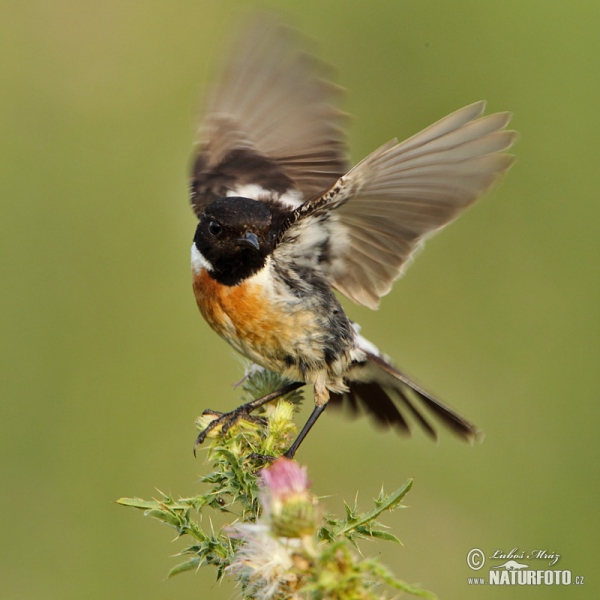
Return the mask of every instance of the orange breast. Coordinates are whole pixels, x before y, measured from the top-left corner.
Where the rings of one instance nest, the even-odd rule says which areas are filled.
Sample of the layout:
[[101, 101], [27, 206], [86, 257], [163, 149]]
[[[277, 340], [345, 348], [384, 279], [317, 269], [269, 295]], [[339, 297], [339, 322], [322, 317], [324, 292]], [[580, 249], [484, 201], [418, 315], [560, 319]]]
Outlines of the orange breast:
[[271, 299], [260, 284], [251, 279], [236, 286], [225, 286], [212, 279], [204, 269], [198, 274], [194, 275], [193, 286], [197, 303], [202, 314], [211, 327], [241, 352], [256, 361], [255, 353], [265, 358], [280, 353], [283, 347], [289, 347], [288, 342], [298, 331], [296, 327], [299, 315], [276, 310]]
[[211, 327], [238, 351], [257, 364], [284, 375], [292, 380], [309, 382], [336, 391], [347, 390], [341, 376], [352, 358], [350, 346], [340, 351], [337, 360], [330, 364], [326, 360], [326, 323], [319, 319], [310, 302], [297, 298], [277, 284], [269, 285], [268, 271], [258, 274], [235, 286], [225, 286], [214, 280], [204, 268], [193, 276], [193, 287], [197, 303], [202, 314]]

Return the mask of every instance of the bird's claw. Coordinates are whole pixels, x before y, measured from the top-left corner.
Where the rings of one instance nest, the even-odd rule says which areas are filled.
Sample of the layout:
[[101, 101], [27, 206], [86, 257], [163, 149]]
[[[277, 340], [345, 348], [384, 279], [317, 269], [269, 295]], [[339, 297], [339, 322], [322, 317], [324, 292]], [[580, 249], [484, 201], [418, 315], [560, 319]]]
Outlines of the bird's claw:
[[247, 407], [243, 405], [232, 411], [225, 413], [208, 409], [204, 410], [202, 414], [216, 417], [199, 433], [194, 444], [193, 452], [195, 456], [197, 447], [205, 441], [209, 433], [214, 429], [220, 426], [222, 435], [225, 435], [229, 430], [233, 426], [241, 419], [255, 423], [264, 423], [264, 418], [251, 415]]

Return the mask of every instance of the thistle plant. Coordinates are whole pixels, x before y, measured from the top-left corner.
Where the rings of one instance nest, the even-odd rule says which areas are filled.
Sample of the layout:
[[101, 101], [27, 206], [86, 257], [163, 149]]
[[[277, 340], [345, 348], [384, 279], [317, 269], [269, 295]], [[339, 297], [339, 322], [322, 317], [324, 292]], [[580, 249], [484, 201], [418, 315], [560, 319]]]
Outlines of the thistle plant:
[[[149, 516], [175, 529], [179, 538], [187, 535], [192, 542], [178, 554], [184, 560], [170, 570], [169, 577], [210, 565], [216, 567], [216, 578], [230, 577], [240, 583], [243, 598], [261, 600], [373, 600], [383, 598], [395, 590], [426, 598], [435, 598], [431, 593], [399, 580], [377, 560], [363, 558], [357, 548], [360, 539], [380, 539], [400, 543], [378, 520], [384, 512], [401, 507], [401, 501], [413, 485], [410, 479], [392, 494], [380, 493], [371, 512], [361, 513], [355, 501], [353, 506], [346, 504], [343, 519], [325, 513], [317, 497], [310, 491], [306, 467], [282, 457], [296, 431], [292, 416], [302, 397], [301, 391], [294, 391], [268, 406], [254, 420], [241, 420], [224, 432], [213, 430], [208, 439], [208, 462], [212, 470], [199, 481], [209, 489], [196, 496], [176, 499], [161, 492], [157, 499], [120, 498], [118, 504], [139, 509]], [[247, 401], [261, 396], [290, 383], [271, 372], [253, 368], [245, 379], [242, 387]], [[228, 522], [219, 529], [201, 527], [200, 520], [210, 511], [221, 513]], [[198, 429], [204, 429], [214, 416], [204, 415], [197, 420]]]

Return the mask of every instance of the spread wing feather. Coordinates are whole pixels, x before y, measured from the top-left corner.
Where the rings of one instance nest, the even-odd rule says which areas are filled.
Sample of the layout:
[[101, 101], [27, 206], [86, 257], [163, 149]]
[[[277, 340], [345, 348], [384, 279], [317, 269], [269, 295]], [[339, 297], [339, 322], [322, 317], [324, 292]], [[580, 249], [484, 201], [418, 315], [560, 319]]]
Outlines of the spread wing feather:
[[239, 193], [245, 187], [243, 195], [261, 200], [260, 188], [276, 199], [287, 192], [294, 192], [289, 197], [298, 204], [330, 187], [348, 168], [343, 126], [346, 116], [337, 107], [342, 91], [327, 80], [328, 67], [301, 50], [297, 34], [274, 19], [262, 16], [248, 26], [227, 63], [222, 78], [212, 91], [199, 132], [191, 179], [191, 202], [196, 213], [200, 214], [207, 204], [223, 195]]
[[341, 235], [332, 237], [331, 253], [334, 258], [329, 276], [333, 286], [354, 301], [374, 309], [378, 306], [380, 298], [390, 290], [393, 282], [400, 276], [415, 252], [427, 237], [449, 223], [476, 201], [512, 164], [514, 157], [501, 153], [515, 142], [516, 132], [504, 130], [510, 119], [510, 113], [500, 113], [478, 118], [485, 108], [482, 101], [458, 110], [402, 143], [389, 142], [368, 156], [319, 198], [307, 202], [296, 210], [298, 221], [334, 208]]

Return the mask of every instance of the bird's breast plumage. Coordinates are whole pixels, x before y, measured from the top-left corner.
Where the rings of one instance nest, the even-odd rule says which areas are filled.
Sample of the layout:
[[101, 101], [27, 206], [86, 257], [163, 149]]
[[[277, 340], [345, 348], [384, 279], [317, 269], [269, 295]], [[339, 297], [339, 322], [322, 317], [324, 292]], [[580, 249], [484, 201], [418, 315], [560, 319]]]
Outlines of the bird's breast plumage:
[[[239, 352], [253, 361], [267, 368], [281, 373], [295, 380], [312, 381], [317, 377], [333, 380], [327, 374], [335, 362], [347, 363], [348, 341], [341, 336], [339, 348], [334, 353], [330, 340], [338, 335], [324, 324], [320, 318], [321, 310], [315, 310], [314, 302], [316, 297], [312, 295], [300, 298], [288, 291], [287, 284], [277, 280], [269, 262], [263, 270], [236, 285], [230, 286], [224, 285], [215, 280], [205, 268], [195, 271], [193, 277], [193, 289], [199, 309], [210, 326]], [[343, 370], [345, 366], [340, 365], [334, 370]]]
[[214, 330], [241, 351], [241, 347], [247, 346], [271, 354], [278, 351], [279, 347], [288, 346], [298, 329], [311, 329], [313, 318], [309, 311], [296, 310], [292, 312], [282, 310], [283, 306], [277, 306], [278, 298], [273, 296], [263, 276], [259, 274], [232, 286], [223, 285], [213, 279], [204, 268], [200, 273], [194, 276], [194, 293], [200, 310], [206, 320]]

